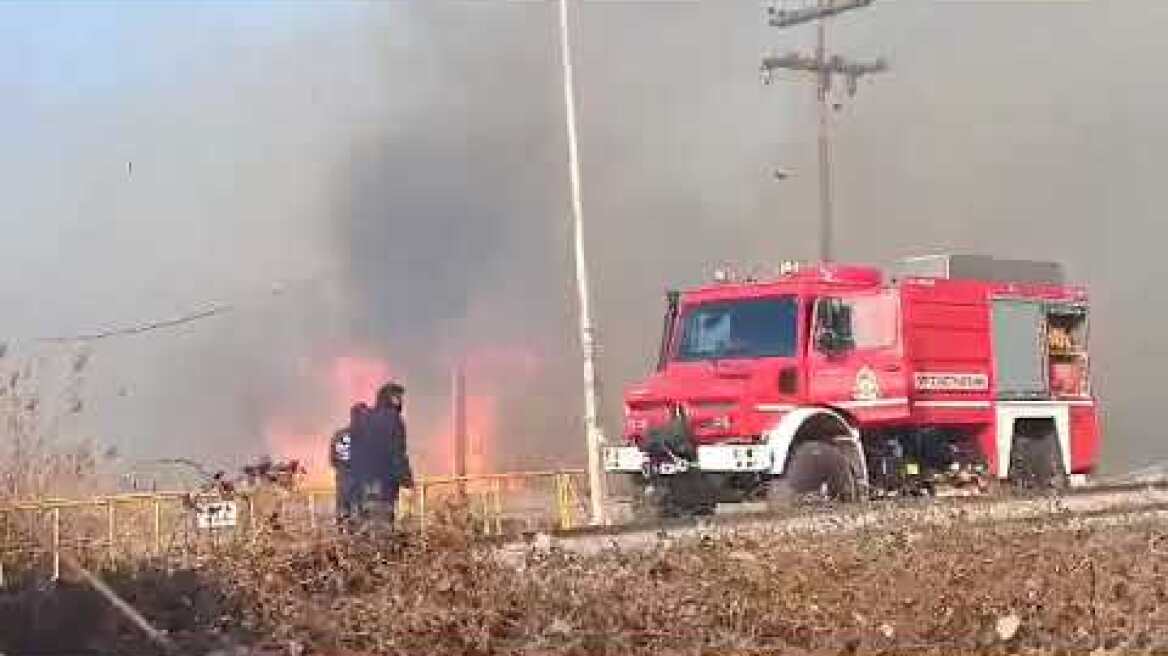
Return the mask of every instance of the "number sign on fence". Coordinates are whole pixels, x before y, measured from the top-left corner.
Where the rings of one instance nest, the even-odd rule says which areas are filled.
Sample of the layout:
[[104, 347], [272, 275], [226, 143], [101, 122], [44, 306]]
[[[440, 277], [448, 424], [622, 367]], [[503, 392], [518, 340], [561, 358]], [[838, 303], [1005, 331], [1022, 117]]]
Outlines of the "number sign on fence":
[[233, 500], [207, 500], [198, 502], [196, 507], [197, 525], [199, 529], [209, 529], [230, 528], [236, 526], [238, 515], [237, 503]]

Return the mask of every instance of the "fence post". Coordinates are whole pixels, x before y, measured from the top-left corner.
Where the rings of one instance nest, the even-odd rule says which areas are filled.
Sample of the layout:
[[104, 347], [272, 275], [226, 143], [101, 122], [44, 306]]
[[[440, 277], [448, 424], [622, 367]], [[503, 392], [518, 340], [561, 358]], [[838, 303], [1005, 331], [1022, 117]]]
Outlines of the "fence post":
[[[481, 516], [484, 534], [489, 534], [490, 530], [491, 522], [490, 514], [491, 510], [491, 505], [489, 501], [489, 491], [485, 490], [478, 495], [480, 500]], [[468, 500], [472, 518], [473, 518], [473, 506], [474, 496], [469, 496]]]
[[3, 513], [4, 527], [4, 535], [3, 548], [0, 548], [0, 588], [5, 588], [5, 583], [4, 558], [11, 547], [10, 534], [10, 515], [7, 511]]
[[107, 548], [108, 558], [111, 565], [116, 561], [116, 535], [115, 512], [115, 505], [112, 499], [108, 501], [107, 512]]
[[554, 490], [556, 510], [560, 530], [565, 530], [570, 528], [570, 519], [567, 512], [565, 478], [563, 472], [557, 472], [554, 476]]
[[496, 535], [502, 535], [503, 531], [503, 514], [501, 497], [502, 493], [502, 479], [495, 478], [493, 487], [495, 523]]
[[553, 489], [553, 509], [555, 517], [555, 522], [558, 527], [562, 529], [562, 523], [563, 519], [561, 507], [562, 503], [561, 482], [559, 473], [552, 475]]
[[418, 483], [418, 503], [419, 525], [420, 530], [424, 531], [425, 527], [425, 522], [426, 506], [425, 502], [426, 496], [426, 481], [421, 479]]
[[156, 556], [161, 556], [162, 549], [161, 546], [161, 502], [156, 496], [153, 501], [153, 526], [154, 552]]
[[4, 525], [3, 538], [2, 547], [0, 547], [0, 587], [3, 587], [3, 556], [7, 554], [12, 547], [11, 540], [11, 517], [9, 511], [2, 512]]
[[562, 472], [563, 480], [563, 491], [564, 497], [563, 504], [564, 520], [566, 528], [571, 529], [575, 526], [574, 511], [578, 504], [579, 499], [577, 498], [575, 484], [573, 481], [572, 474], [568, 472]]
[[254, 502], [252, 494], [248, 494], [246, 497], [247, 501], [247, 526], [248, 532], [254, 535], [257, 531], [254, 515]]
[[582, 502], [576, 485], [570, 473], [565, 473], [565, 506], [568, 517], [569, 524], [574, 526], [573, 514], [575, 509], [580, 508]]
[[54, 507], [52, 511], [52, 572], [53, 570], [52, 579], [55, 581], [60, 579], [60, 507]]

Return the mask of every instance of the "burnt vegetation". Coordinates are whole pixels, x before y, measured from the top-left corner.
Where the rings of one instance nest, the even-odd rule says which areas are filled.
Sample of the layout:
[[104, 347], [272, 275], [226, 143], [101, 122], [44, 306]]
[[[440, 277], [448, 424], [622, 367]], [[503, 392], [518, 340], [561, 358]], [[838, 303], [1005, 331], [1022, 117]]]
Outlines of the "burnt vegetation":
[[[376, 654], [616, 654], [1059, 653], [1161, 653], [1168, 648], [1168, 532], [1162, 524], [1141, 520], [1089, 524], [1075, 519], [854, 532], [845, 535], [797, 536], [751, 531], [672, 543], [637, 551], [610, 550], [587, 556], [552, 548], [533, 548], [517, 559], [501, 558], [497, 545], [478, 536], [456, 508], [424, 534], [368, 531], [339, 535], [295, 536], [267, 530], [190, 569], [170, 571], [153, 566], [107, 573], [113, 585], [187, 653]], [[0, 597], [0, 653], [24, 653], [38, 626], [59, 639], [53, 614], [98, 602], [66, 582], [57, 596], [42, 586]], [[86, 635], [71, 632], [81, 645], [105, 653], [149, 653], [150, 647], [130, 629], [95, 611]]]

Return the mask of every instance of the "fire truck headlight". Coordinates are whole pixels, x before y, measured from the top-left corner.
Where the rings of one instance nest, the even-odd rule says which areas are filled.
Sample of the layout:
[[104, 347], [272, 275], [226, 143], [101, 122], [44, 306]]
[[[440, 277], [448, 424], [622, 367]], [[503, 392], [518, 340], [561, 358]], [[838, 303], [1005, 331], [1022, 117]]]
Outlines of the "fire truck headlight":
[[625, 423], [625, 433], [631, 435], [635, 435], [643, 433], [647, 427], [647, 420], [643, 418], [633, 417], [627, 417]]
[[710, 418], [703, 423], [704, 427], [714, 430], [727, 431], [731, 429], [732, 425], [732, 421], [730, 417], [726, 415]]

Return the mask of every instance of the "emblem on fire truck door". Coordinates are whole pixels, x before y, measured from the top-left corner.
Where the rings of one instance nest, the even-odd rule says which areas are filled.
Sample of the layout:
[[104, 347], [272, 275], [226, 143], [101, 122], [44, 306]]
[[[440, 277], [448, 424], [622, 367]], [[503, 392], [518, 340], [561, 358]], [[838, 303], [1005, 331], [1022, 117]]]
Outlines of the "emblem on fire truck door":
[[864, 366], [857, 373], [852, 393], [854, 400], [873, 400], [881, 397], [881, 390], [878, 378], [874, 371], [869, 366]]

